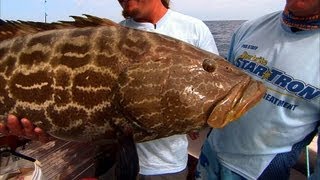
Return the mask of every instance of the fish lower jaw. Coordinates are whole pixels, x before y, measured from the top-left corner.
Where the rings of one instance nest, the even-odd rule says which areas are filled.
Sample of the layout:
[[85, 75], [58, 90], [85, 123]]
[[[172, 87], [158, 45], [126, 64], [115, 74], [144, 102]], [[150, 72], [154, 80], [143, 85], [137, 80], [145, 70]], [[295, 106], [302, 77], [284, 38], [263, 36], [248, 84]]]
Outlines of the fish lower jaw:
[[262, 83], [258, 81], [254, 81], [250, 80], [246, 86], [236, 86], [230, 91], [229, 95], [219, 102], [213, 110], [210, 115], [207, 122], [210, 127], [217, 128], [222, 128], [231, 122], [236, 120], [243, 116], [246, 112], [257, 104], [262, 98], [266, 91], [266, 87]]

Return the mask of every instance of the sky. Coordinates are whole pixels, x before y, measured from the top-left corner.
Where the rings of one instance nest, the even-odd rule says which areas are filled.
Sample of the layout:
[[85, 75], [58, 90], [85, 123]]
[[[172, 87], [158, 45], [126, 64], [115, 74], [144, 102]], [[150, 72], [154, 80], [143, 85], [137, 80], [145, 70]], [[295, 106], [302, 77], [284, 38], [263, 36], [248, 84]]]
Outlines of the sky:
[[[71, 20], [70, 15], [80, 16], [83, 14], [93, 15], [110, 19], [116, 22], [122, 21], [121, 8], [117, 0], [0, 0], [0, 18], [6, 20], [40, 21], [45, 22], [45, 13], [47, 14], [46, 19], [47, 22], [52, 22], [62, 20]], [[285, 0], [171, 0], [171, 9], [197, 18], [205, 21], [212, 20], [250, 20], [268, 13], [280, 10], [282, 10], [285, 4]]]

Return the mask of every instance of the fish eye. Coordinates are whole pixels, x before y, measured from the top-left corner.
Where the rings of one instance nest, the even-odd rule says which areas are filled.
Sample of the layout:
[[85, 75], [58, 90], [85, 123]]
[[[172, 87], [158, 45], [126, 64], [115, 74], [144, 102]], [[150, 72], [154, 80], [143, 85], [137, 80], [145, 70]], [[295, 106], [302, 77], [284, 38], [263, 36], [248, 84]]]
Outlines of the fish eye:
[[215, 61], [211, 59], [204, 59], [203, 63], [202, 64], [204, 70], [208, 72], [214, 72], [216, 68], [215, 65]]

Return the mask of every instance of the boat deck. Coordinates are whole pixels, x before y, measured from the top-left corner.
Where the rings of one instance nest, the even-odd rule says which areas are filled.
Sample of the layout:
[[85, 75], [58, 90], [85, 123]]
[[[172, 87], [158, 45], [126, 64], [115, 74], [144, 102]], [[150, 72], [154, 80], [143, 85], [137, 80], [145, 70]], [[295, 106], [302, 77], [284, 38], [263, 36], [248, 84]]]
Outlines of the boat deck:
[[[60, 140], [56, 140], [43, 144], [39, 142], [32, 142], [26, 145], [24, 149], [18, 147], [17, 151], [23, 154], [34, 158], [41, 162], [42, 171], [44, 175], [47, 179], [76, 180], [86, 178], [94, 177], [95, 173], [95, 161], [96, 159], [95, 146], [91, 144], [85, 143], [68, 142]], [[304, 171], [306, 166], [302, 165], [305, 161], [305, 157], [302, 153], [299, 163], [301, 164], [296, 166], [299, 171], [293, 170], [290, 180], [295, 180], [300, 179], [305, 176], [299, 172]], [[310, 162], [310, 167], [314, 167], [316, 162], [315, 161], [317, 149], [317, 138], [316, 136], [309, 146]], [[192, 180], [193, 175], [197, 160], [194, 156], [189, 156], [189, 160], [188, 164], [189, 168], [189, 180]]]
[[41, 165], [41, 169], [44, 175], [48, 179], [54, 179], [69, 180], [85, 178], [90, 177], [94, 177], [95, 169], [94, 165], [95, 157], [95, 146], [86, 143], [68, 142], [59, 140], [55, 140], [42, 145], [40, 142], [33, 142], [25, 147], [25, 149], [17, 150], [23, 154], [32, 157], [40, 161]]

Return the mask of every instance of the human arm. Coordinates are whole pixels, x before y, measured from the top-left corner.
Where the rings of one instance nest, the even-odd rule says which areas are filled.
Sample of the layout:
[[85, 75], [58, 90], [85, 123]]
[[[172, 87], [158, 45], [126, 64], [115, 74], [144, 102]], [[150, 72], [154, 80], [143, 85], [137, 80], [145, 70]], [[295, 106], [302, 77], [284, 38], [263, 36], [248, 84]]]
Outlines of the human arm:
[[192, 131], [188, 133], [188, 137], [189, 136], [191, 140], [195, 140], [199, 138], [200, 136], [200, 135], [199, 131]]
[[33, 125], [28, 119], [24, 118], [23, 117], [20, 121], [16, 116], [12, 115], [8, 115], [7, 119], [6, 124], [2, 123], [0, 123], [0, 133], [6, 135], [13, 135], [26, 138], [26, 139], [37, 140], [44, 143], [49, 141], [53, 138], [50, 136], [40, 128]]
[[320, 127], [318, 127], [318, 133], [317, 148], [318, 146], [317, 155], [317, 160], [315, 170], [313, 174], [307, 179], [311, 180], [316, 180], [320, 179], [320, 148], [319, 150], [320, 144], [320, 137], [319, 139], [320, 133]]

